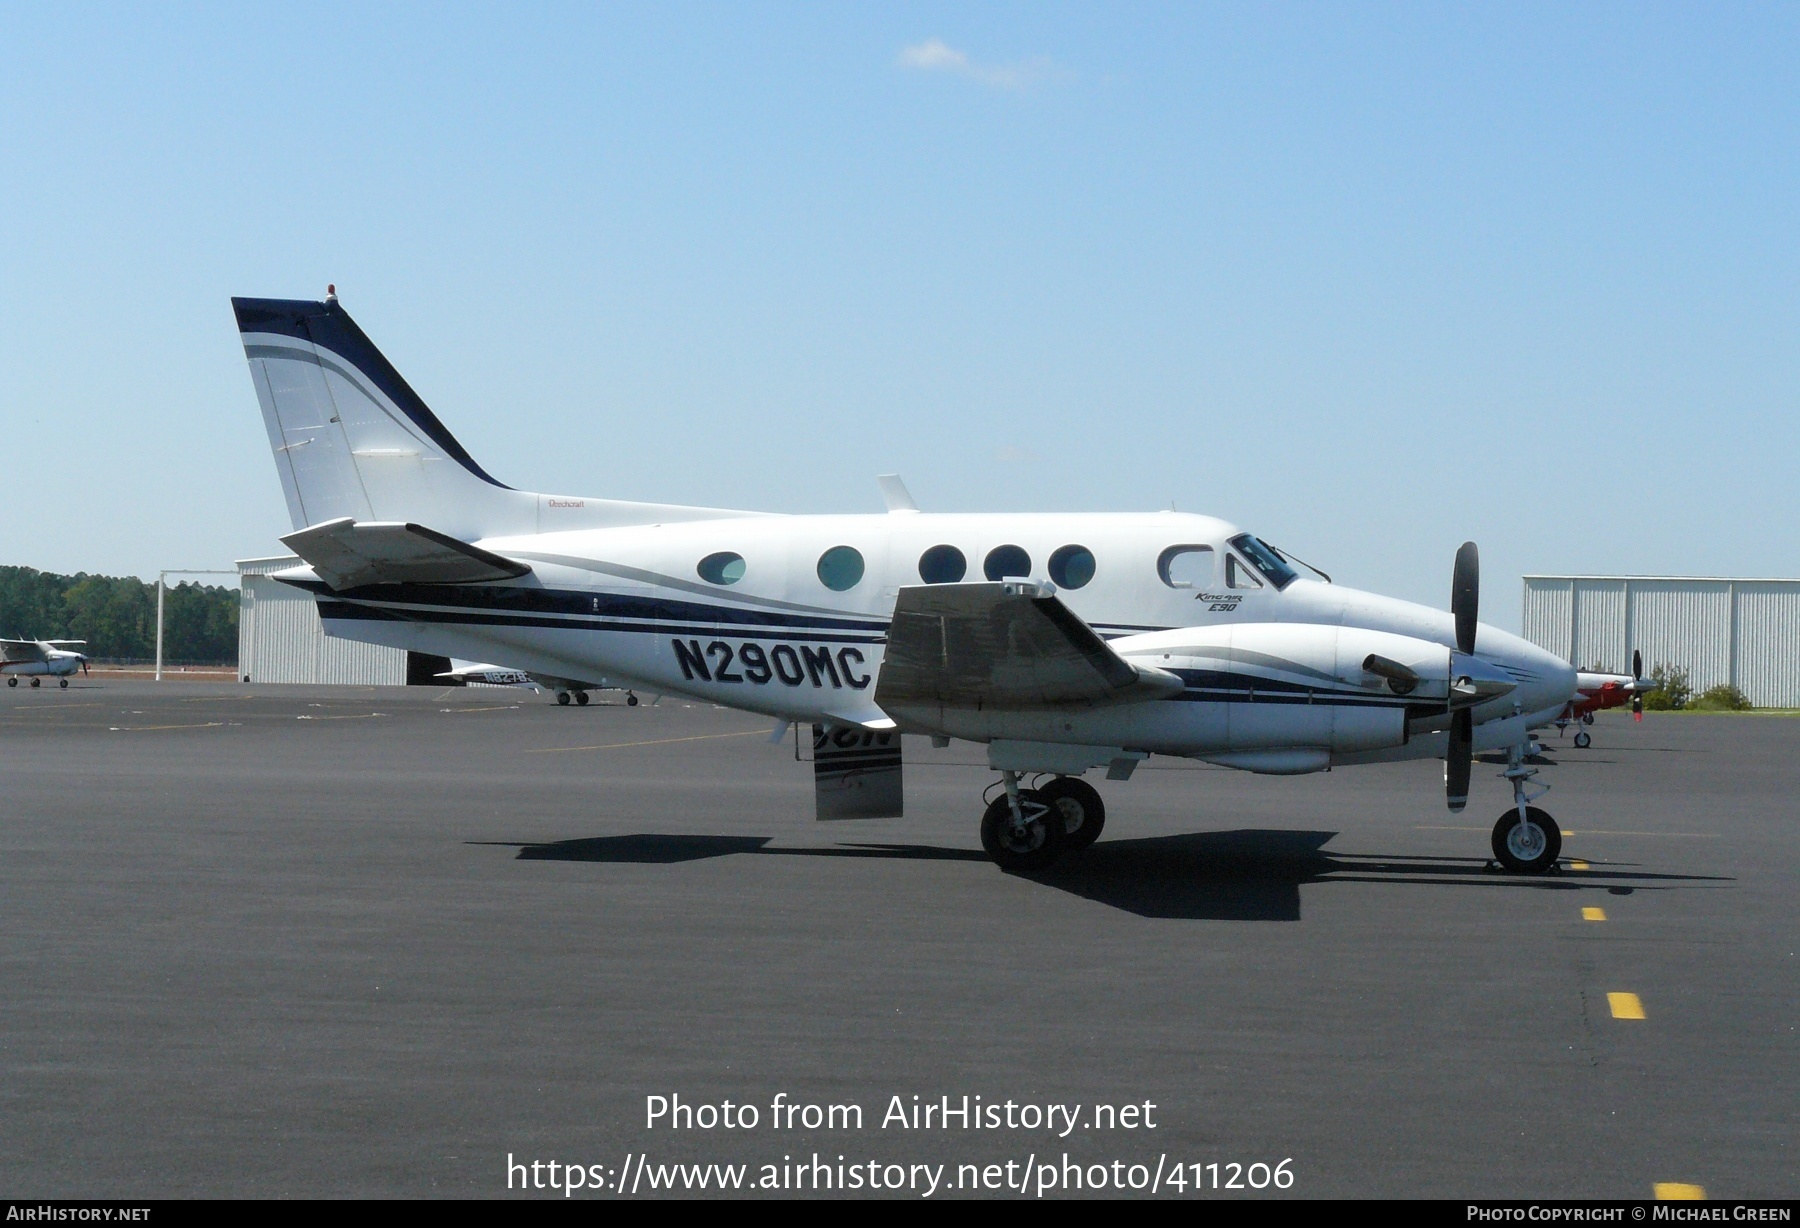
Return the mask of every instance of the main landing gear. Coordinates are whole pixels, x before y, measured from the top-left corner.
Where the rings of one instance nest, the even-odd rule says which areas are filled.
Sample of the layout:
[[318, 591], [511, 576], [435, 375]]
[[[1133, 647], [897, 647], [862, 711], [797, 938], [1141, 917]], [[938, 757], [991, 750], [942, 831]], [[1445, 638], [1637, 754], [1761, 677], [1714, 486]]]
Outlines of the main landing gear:
[[1029, 872], [1046, 869], [1063, 854], [1087, 848], [1098, 838], [1105, 824], [1104, 806], [1096, 789], [1075, 777], [1057, 776], [1039, 788], [1020, 789], [1018, 772], [1002, 772], [1004, 791], [989, 804], [981, 822], [982, 847], [1003, 870]]
[[557, 703], [561, 706], [566, 706], [570, 703], [572, 694], [576, 703], [581, 706], [586, 706], [590, 701], [589, 693], [583, 690], [571, 692], [564, 690], [557, 692]]
[[7, 677], [7, 685], [10, 687], [16, 687], [18, 683], [17, 676]]
[[1537, 770], [1524, 764], [1529, 749], [1528, 745], [1508, 749], [1508, 769], [1501, 775], [1513, 784], [1514, 806], [1499, 817], [1491, 834], [1491, 847], [1500, 866], [1512, 873], [1541, 874], [1555, 867], [1561, 850], [1562, 834], [1553, 818], [1546, 811], [1528, 804], [1548, 791], [1548, 786], [1532, 786], [1528, 783]]

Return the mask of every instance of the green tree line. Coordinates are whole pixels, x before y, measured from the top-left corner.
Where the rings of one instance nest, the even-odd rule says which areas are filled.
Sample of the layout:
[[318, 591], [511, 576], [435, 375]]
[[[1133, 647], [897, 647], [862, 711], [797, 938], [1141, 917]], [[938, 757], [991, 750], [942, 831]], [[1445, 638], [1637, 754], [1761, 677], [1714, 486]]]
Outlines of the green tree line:
[[[0, 636], [10, 638], [87, 640], [84, 651], [96, 659], [146, 661], [155, 657], [156, 615], [155, 585], [133, 577], [113, 577], [85, 574], [61, 575], [24, 567], [0, 566]], [[237, 657], [238, 590], [189, 582], [169, 586], [164, 601], [164, 660], [172, 664], [235, 664]]]

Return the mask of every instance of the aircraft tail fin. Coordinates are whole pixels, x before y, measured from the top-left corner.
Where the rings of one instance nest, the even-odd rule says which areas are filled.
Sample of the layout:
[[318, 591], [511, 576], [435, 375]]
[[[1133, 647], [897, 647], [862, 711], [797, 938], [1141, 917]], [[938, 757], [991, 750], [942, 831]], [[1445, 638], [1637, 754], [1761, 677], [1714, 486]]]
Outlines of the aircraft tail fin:
[[511, 523], [534, 511], [532, 497], [507, 488], [486, 472], [467, 452], [331, 294], [323, 301], [234, 298], [232, 302], [295, 529], [345, 517], [360, 521], [412, 520], [445, 525], [451, 534], [530, 531], [531, 525]]
[[460, 541], [618, 524], [649, 523], [743, 515], [725, 510], [542, 495], [513, 489], [496, 480], [469, 454], [331, 294], [324, 301], [236, 298], [232, 301], [294, 529], [336, 521], [424, 523]]

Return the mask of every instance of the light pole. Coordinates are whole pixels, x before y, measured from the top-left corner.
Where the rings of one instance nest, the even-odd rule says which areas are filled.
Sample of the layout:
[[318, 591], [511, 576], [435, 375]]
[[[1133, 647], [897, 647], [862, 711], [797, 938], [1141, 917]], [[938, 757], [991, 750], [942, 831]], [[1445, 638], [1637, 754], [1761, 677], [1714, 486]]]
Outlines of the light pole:
[[166, 577], [171, 574], [188, 575], [234, 575], [239, 574], [234, 570], [208, 569], [165, 569], [160, 572], [157, 587], [156, 658], [154, 679], [161, 682], [163, 673], [164, 615], [164, 602], [166, 587]]

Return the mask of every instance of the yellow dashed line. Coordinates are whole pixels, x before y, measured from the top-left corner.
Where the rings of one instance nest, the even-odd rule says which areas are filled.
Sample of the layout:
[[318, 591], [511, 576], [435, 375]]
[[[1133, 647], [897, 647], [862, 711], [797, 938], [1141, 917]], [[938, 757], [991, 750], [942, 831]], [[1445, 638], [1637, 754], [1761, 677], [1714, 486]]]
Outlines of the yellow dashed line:
[[1591, 868], [1589, 863], [1584, 860], [1572, 859], [1567, 862], [1567, 868], [1571, 870], [1585, 871]]
[[765, 728], [740, 732], [693, 736], [633, 742], [584, 746], [529, 749], [522, 753], [557, 753], [561, 752], [629, 748], [745, 736], [767, 735]]
[[1612, 1016], [1616, 1019], [1635, 1020], [1642, 1020], [1646, 1018], [1645, 1011], [1637, 994], [1628, 992], [1608, 992], [1607, 997]]
[[1581, 908], [1581, 913], [1584, 920], [1592, 922], [1602, 922], [1608, 920], [1605, 911], [1602, 907], [1589, 906]]
[[1654, 1195], [1657, 1200], [1705, 1200], [1707, 1196], [1703, 1187], [1693, 1184], [1659, 1182], [1653, 1184]]

